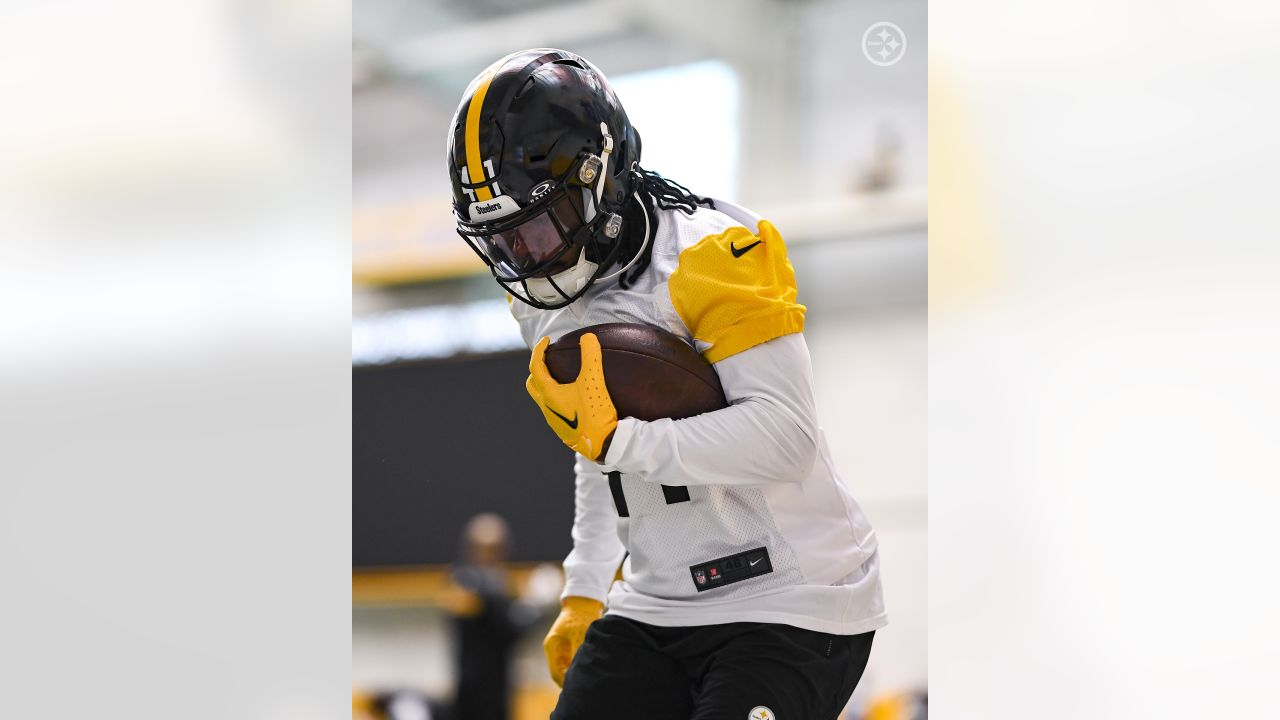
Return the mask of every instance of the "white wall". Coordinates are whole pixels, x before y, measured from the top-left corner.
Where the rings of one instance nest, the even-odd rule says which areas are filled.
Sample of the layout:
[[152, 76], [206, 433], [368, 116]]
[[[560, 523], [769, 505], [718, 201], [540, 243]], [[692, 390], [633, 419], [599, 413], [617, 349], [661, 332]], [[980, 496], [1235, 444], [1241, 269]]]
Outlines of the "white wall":
[[927, 318], [923, 307], [895, 309], [866, 316], [847, 312], [818, 323], [806, 334], [813, 355], [819, 415], [838, 469], [875, 527], [879, 540], [882, 576], [890, 625], [878, 633], [864, 683], [872, 690], [919, 688], [927, 684], [927, 527], [926, 426]]

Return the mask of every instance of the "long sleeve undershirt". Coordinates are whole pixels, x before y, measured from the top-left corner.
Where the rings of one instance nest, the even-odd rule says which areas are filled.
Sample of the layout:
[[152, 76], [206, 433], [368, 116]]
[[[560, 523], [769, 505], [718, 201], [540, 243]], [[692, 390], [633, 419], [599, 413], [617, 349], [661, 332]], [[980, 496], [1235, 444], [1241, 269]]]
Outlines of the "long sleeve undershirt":
[[620, 421], [603, 464], [597, 466], [601, 472], [617, 471], [664, 485], [757, 485], [802, 481], [816, 458], [818, 436], [810, 357], [803, 335], [794, 332], [746, 350], [714, 364], [730, 407], [688, 419], [645, 422], [630, 418]]
[[573, 548], [563, 563], [566, 579], [562, 597], [577, 596], [605, 602], [608, 589], [625, 555], [625, 549], [617, 534], [617, 513], [607, 480], [598, 465], [580, 455], [575, 455], [575, 517], [572, 530]]

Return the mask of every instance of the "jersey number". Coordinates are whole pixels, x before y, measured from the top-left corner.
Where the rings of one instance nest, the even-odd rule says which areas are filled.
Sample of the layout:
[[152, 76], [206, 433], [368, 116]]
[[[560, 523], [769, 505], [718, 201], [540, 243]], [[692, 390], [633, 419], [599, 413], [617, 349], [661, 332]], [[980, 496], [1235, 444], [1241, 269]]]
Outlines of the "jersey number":
[[[621, 481], [621, 472], [607, 472], [608, 482], [619, 517], [630, 517]], [[690, 501], [690, 496], [686, 486], [673, 486], [661, 485], [665, 501], [669, 505]]]

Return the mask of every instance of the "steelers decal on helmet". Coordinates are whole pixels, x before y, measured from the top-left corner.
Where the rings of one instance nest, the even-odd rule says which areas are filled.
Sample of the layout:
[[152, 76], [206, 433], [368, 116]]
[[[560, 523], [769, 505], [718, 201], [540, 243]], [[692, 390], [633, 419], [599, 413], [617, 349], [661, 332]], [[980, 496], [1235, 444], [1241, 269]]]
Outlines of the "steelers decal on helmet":
[[763, 706], [758, 706], [749, 711], [748, 720], [776, 720], [776, 716], [770, 708]]

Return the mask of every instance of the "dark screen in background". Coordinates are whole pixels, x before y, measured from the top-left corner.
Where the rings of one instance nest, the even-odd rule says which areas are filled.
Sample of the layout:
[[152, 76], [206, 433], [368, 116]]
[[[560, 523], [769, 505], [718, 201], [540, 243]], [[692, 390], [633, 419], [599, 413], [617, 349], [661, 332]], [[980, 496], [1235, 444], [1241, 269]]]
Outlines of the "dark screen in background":
[[352, 398], [353, 566], [363, 568], [452, 562], [456, 559], [459, 535], [466, 521], [477, 512], [497, 512], [511, 524], [511, 561], [561, 561], [571, 547], [574, 489], [573, 454], [559, 442], [524, 389], [529, 354], [523, 352], [353, 369]]

